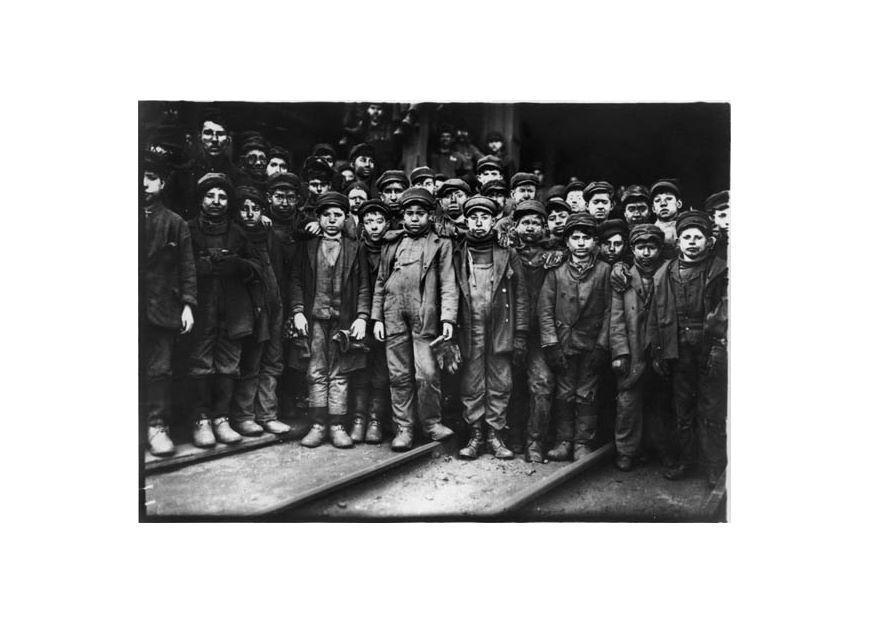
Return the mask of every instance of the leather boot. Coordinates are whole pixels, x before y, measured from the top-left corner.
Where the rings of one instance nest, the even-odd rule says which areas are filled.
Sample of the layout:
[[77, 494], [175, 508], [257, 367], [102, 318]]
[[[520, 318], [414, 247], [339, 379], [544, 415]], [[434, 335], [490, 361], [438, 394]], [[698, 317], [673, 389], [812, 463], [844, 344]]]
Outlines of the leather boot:
[[571, 459], [573, 452], [573, 416], [570, 403], [566, 401], [559, 401], [555, 403], [556, 429], [556, 443], [552, 449], [547, 452], [547, 459], [551, 461], [566, 461]]
[[242, 439], [242, 436], [232, 429], [230, 425], [227, 417], [219, 417], [212, 420], [213, 431], [217, 440], [222, 443], [229, 444], [239, 443]]
[[192, 431], [192, 442], [196, 447], [203, 448], [211, 448], [215, 446], [216, 440], [212, 428], [211, 421], [206, 418], [201, 418], [194, 421]]
[[329, 429], [329, 433], [332, 445], [337, 448], [348, 449], [355, 445], [342, 424], [332, 424]]
[[246, 436], [257, 436], [262, 434], [263, 430], [262, 426], [251, 420], [244, 420], [242, 421], [235, 421], [232, 425], [233, 429], [240, 434]]
[[382, 429], [380, 421], [377, 415], [372, 412], [369, 416], [365, 438], [365, 442], [369, 444], [379, 444], [382, 440]]
[[278, 435], [288, 433], [292, 430], [290, 426], [278, 420], [267, 420], [259, 423], [263, 430]]
[[365, 441], [366, 424], [364, 415], [356, 414], [353, 419], [351, 430], [349, 435], [353, 443], [361, 443]]
[[506, 460], [511, 460], [514, 458], [514, 454], [504, 443], [499, 432], [491, 426], [487, 425], [486, 443], [493, 454], [497, 459]]
[[156, 456], [167, 456], [174, 453], [175, 447], [169, 435], [169, 430], [167, 426], [163, 425], [150, 425], [147, 429], [147, 438], [150, 452]]
[[399, 428], [397, 433], [392, 441], [391, 446], [391, 450], [401, 452], [410, 450], [413, 446], [414, 441], [413, 432], [413, 428], [408, 426]]
[[478, 457], [480, 449], [484, 442], [484, 438], [482, 430], [482, 424], [481, 420], [478, 420], [470, 425], [469, 439], [467, 445], [459, 450], [459, 457], [463, 459], [472, 460]]
[[428, 427], [423, 429], [424, 433], [433, 441], [442, 441], [455, 433], [451, 429], [438, 422]]
[[327, 432], [326, 426], [324, 424], [314, 423], [305, 437], [301, 441], [301, 445], [305, 447], [312, 448], [320, 446], [325, 440]]
[[554, 447], [547, 452], [547, 459], [550, 461], [558, 462], [571, 460], [573, 452], [573, 445], [571, 441], [559, 441]]
[[527, 444], [525, 451], [525, 461], [531, 463], [533, 462], [538, 463], [542, 463], [546, 462], [542, 450], [541, 442], [533, 441]]
[[574, 416], [575, 420], [574, 425], [575, 429], [574, 434], [574, 450], [573, 459], [576, 461], [581, 459], [595, 451], [597, 447], [598, 416], [596, 408], [594, 404], [586, 403], [576, 403], [575, 407]]

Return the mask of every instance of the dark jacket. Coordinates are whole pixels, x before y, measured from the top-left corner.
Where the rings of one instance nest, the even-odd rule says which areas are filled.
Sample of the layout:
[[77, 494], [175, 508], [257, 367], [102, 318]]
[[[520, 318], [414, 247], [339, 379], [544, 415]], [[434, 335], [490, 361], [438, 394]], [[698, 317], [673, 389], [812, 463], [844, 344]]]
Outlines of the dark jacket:
[[197, 283], [191, 236], [188, 226], [180, 216], [160, 204], [155, 206], [148, 217], [140, 209], [140, 223], [141, 239], [139, 272], [141, 320], [160, 327], [177, 330], [181, 328], [181, 314], [184, 304], [197, 307]]
[[605, 262], [595, 260], [592, 267], [583, 280], [582, 291], [577, 281], [571, 274], [568, 259], [560, 266], [547, 272], [539, 298], [538, 308], [542, 347], [559, 343], [564, 354], [570, 356], [599, 347], [608, 350], [611, 303], [610, 268]]
[[[243, 230], [231, 221], [221, 239], [221, 249], [225, 250], [228, 258], [242, 261], [243, 271], [234, 276], [220, 275], [217, 270], [216, 262], [210, 259], [210, 235], [203, 231], [199, 216], [187, 222], [191, 233], [197, 276], [197, 285], [199, 304], [194, 322], [208, 320], [217, 315], [219, 323], [217, 327], [226, 329], [231, 340], [251, 335], [256, 331], [257, 320], [264, 308], [264, 294], [260, 279], [260, 265], [251, 251]], [[213, 312], [212, 304], [218, 305], [217, 312]]]
[[[676, 258], [669, 261], [658, 270], [654, 277], [654, 297], [648, 313], [647, 342], [655, 359], [665, 361], [678, 359], [679, 328], [672, 273], [680, 259]], [[704, 347], [719, 341], [725, 341], [728, 325], [728, 272], [726, 262], [713, 255], [705, 260], [710, 261], [705, 280], [705, 290]]]
[[[490, 316], [491, 324], [487, 332], [491, 338], [491, 353], [513, 353], [514, 335], [525, 335], [528, 329], [530, 308], [528, 293], [521, 263], [515, 251], [493, 244], [493, 261], [492, 300]], [[472, 357], [472, 311], [469, 281], [469, 264], [467, 256], [468, 244], [463, 241], [454, 252], [453, 259], [456, 277], [460, 285], [461, 294], [459, 304], [458, 324], [459, 328], [458, 335], [461, 354], [466, 359]]]
[[613, 291], [610, 333], [611, 357], [616, 359], [622, 356], [629, 356], [629, 372], [624, 376], [618, 378], [617, 387], [622, 390], [630, 389], [640, 378], [647, 366], [648, 361], [646, 356], [648, 311], [652, 300], [652, 294], [647, 294], [641, 274], [637, 267], [633, 266], [630, 270], [630, 285], [623, 294]]
[[258, 341], [263, 342], [270, 339], [270, 328], [271, 320], [283, 312], [282, 291], [281, 285], [283, 273], [283, 250], [281, 242], [276, 233], [276, 229], [272, 227], [251, 232], [243, 227], [244, 233], [247, 239], [252, 257], [256, 259], [259, 265], [258, 282], [250, 284], [250, 290], [253, 300], [262, 310], [257, 317], [255, 333]]
[[[459, 302], [459, 292], [452, 260], [452, 243], [447, 239], [439, 237], [435, 232], [430, 231], [426, 234], [427, 244], [423, 257], [420, 281], [420, 291], [422, 303], [420, 313], [421, 330], [418, 336], [427, 337], [434, 337], [442, 332], [441, 322], [446, 322], [456, 325]], [[379, 271], [373, 297], [371, 316], [374, 321], [384, 322], [385, 284], [392, 272], [396, 252], [405, 235], [401, 235], [399, 238], [386, 245], [382, 251]]]

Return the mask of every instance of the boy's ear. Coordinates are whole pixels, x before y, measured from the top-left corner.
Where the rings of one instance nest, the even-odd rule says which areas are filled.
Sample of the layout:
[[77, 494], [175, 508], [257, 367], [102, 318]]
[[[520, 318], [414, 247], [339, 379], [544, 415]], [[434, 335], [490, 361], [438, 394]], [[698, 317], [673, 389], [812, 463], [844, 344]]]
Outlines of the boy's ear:
[[678, 210], [679, 213], [682, 208], [683, 208], [683, 202], [682, 200], [678, 198], [677, 200]]

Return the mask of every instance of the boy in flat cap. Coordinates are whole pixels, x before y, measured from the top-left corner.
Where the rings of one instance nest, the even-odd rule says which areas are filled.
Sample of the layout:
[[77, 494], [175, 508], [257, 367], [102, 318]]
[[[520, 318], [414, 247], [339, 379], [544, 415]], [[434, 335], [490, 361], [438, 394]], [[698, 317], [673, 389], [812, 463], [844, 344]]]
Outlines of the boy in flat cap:
[[490, 156], [486, 156], [478, 160], [476, 167], [477, 184], [480, 189], [489, 181], [495, 179], [504, 179], [501, 166], [501, 161], [498, 157]]
[[402, 194], [403, 235], [383, 248], [372, 306], [375, 338], [385, 341], [394, 421], [398, 430], [391, 447], [397, 451], [409, 450], [413, 444], [414, 411], [416, 411], [424, 433], [433, 440], [441, 440], [451, 435], [452, 431], [441, 423], [441, 390], [440, 373], [430, 344], [438, 335], [449, 341], [453, 336], [458, 312], [459, 294], [452, 261], [452, 243], [433, 232], [430, 225], [430, 214], [434, 207], [434, 198], [423, 188], [410, 188]]
[[[461, 458], [476, 459], [485, 443], [497, 459], [513, 459], [514, 453], [505, 446], [501, 436], [506, 424], [506, 415], [512, 388], [512, 361], [521, 367], [525, 360], [529, 313], [529, 300], [520, 262], [514, 250], [500, 247], [492, 230], [499, 207], [487, 197], [475, 196], [468, 199], [463, 207], [469, 228], [453, 254], [456, 278], [460, 285], [458, 332], [464, 371], [461, 378], [461, 399], [464, 406], [464, 418], [469, 428], [469, 442], [458, 452]], [[483, 431], [484, 420], [486, 425], [485, 439]]]
[[371, 188], [373, 181], [373, 177], [375, 169], [374, 150], [368, 143], [361, 143], [353, 147], [350, 151], [349, 156], [349, 160], [353, 167], [356, 179], [365, 183]]
[[388, 207], [393, 216], [394, 221], [400, 220], [400, 197], [403, 191], [407, 189], [410, 185], [407, 177], [402, 170], [389, 170], [380, 175], [376, 182], [376, 187], [384, 204]]
[[607, 220], [613, 207], [613, 201], [614, 189], [612, 185], [605, 181], [597, 181], [589, 183], [584, 189], [582, 195], [585, 202], [587, 212], [594, 217], [598, 224]]
[[703, 212], [687, 211], [677, 218], [678, 254], [654, 275], [654, 296], [649, 311], [647, 336], [653, 355], [653, 367], [659, 374], [672, 376], [676, 437], [680, 451], [679, 464], [665, 472], [665, 477], [674, 480], [684, 477], [696, 467], [696, 430], [699, 438], [699, 457], [704, 467], [709, 486], [714, 486], [726, 465], [726, 434], [725, 430], [727, 363], [728, 272], [725, 262], [711, 251], [711, 221]]
[[550, 461], [579, 460], [596, 448], [598, 417], [596, 408], [599, 372], [607, 357], [611, 306], [610, 269], [606, 263], [596, 260], [598, 239], [596, 220], [589, 213], [574, 213], [568, 220], [563, 233], [570, 256], [563, 264], [547, 273], [539, 296], [538, 311], [541, 333], [541, 344], [548, 362], [557, 377], [555, 410], [556, 430], [556, 445], [546, 454]]
[[455, 241], [461, 238], [467, 228], [462, 206], [471, 194], [470, 186], [462, 180], [453, 178], [446, 181], [437, 192], [437, 196], [439, 203], [438, 211], [434, 217], [433, 227], [438, 235]]
[[367, 257], [356, 241], [340, 234], [349, 209], [348, 199], [340, 193], [329, 191], [318, 198], [316, 209], [323, 235], [298, 245], [289, 283], [293, 334], [308, 337], [310, 357], [307, 367], [310, 413], [313, 424], [300, 444], [312, 448], [321, 445], [328, 435], [335, 448], [350, 448], [354, 445], [343, 424], [347, 410], [349, 373], [364, 367], [366, 357], [363, 346], [352, 346], [344, 353], [337, 342], [339, 332], [345, 330], [351, 342], [361, 344], [365, 336], [371, 298], [368, 277]]
[[171, 170], [163, 158], [147, 154], [144, 160], [139, 213], [140, 240], [139, 249], [139, 328], [141, 384], [140, 401], [141, 419], [146, 423], [148, 448], [152, 454], [159, 456], [172, 454], [175, 449], [168, 430], [171, 410], [172, 376], [171, 358], [176, 335], [190, 333], [194, 323], [193, 310], [197, 305], [197, 285], [191, 237], [188, 227], [182, 218], [165, 206], [162, 196]]
[[[383, 425], [389, 410], [389, 379], [385, 344], [376, 340], [373, 336], [373, 322], [371, 322], [366, 340], [369, 348], [366, 367], [352, 374], [350, 384], [353, 419], [350, 436], [354, 443], [380, 444], [383, 437]], [[387, 206], [380, 199], [369, 199], [361, 205], [360, 215], [362, 223], [361, 245], [367, 256], [367, 268], [370, 291], [373, 296], [379, 269], [381, 252], [386, 243], [386, 236], [392, 216]]]
[[628, 237], [629, 231], [628, 226], [624, 220], [618, 219], [609, 219], [601, 222], [598, 226], [598, 233], [600, 241], [600, 246], [599, 259], [602, 260], [612, 266], [618, 263], [623, 263], [627, 264], [632, 263], [628, 247]]
[[413, 187], [421, 187], [427, 190], [433, 195], [436, 193], [435, 180], [435, 172], [430, 168], [426, 166], [420, 166], [412, 170], [410, 176], [410, 185]]
[[189, 374], [192, 380], [195, 395], [193, 441], [197, 447], [212, 447], [217, 440], [223, 443], [236, 443], [242, 438], [229, 425], [231, 401], [239, 371], [243, 340], [255, 332], [256, 308], [252, 301], [254, 287], [259, 285], [259, 265], [252, 255], [244, 232], [230, 217], [231, 204], [234, 198], [234, 187], [226, 175], [219, 173], [208, 173], [197, 182], [202, 212], [188, 223], [191, 234], [197, 274], [198, 305], [196, 310], [189, 364]]
[[569, 205], [572, 213], [577, 213], [586, 212], [586, 201], [584, 197], [584, 191], [587, 186], [582, 182], [577, 180], [573, 180], [565, 187], [565, 200]]
[[236, 189], [237, 221], [242, 228], [252, 254], [259, 263], [261, 288], [256, 299], [261, 311], [257, 319], [255, 332], [243, 340], [240, 365], [240, 376], [235, 387], [232, 409], [231, 425], [240, 435], [255, 436], [265, 431], [277, 434], [289, 432], [291, 428], [278, 420], [277, 385], [283, 370], [283, 323], [282, 300], [277, 273], [282, 274], [283, 249], [272, 227], [266, 226], [262, 219], [266, 206], [265, 194], [253, 186], [241, 186]]
[[[267, 177], [268, 152], [270, 151], [270, 147], [261, 135], [257, 133], [253, 133], [250, 137], [243, 142], [241, 146], [238, 165], [240, 169], [246, 177], [246, 181], [251, 185], [256, 187], [263, 191]], [[241, 184], [244, 179], [240, 179]]]
[[630, 270], [631, 285], [623, 292], [613, 291], [610, 333], [612, 367], [617, 380], [617, 408], [614, 438], [617, 452], [616, 465], [621, 471], [629, 471], [634, 468], [636, 459], [643, 457], [643, 441], [646, 433], [652, 445], [657, 451], [664, 465], [670, 466], [672, 455], [668, 445], [668, 386], [665, 380], [653, 371], [647, 343], [647, 319], [653, 296], [653, 277], [663, 262], [661, 254], [665, 234], [655, 224], [636, 224], [629, 237], [635, 262]]
[[511, 197], [514, 202], [518, 204], [525, 200], [534, 200], [539, 186], [538, 178], [534, 173], [518, 172], [511, 177], [510, 185], [511, 189]]
[[725, 261], [727, 260], [729, 240], [729, 190], [724, 190], [711, 195], [707, 198], [704, 204], [704, 210], [709, 216], [713, 224], [713, 231], [715, 239], [714, 246], [714, 251], [716, 255]]
[[677, 240], [676, 221], [683, 206], [678, 182], [672, 179], [662, 179], [653, 184], [650, 191], [652, 210], [656, 217], [655, 224], [661, 229], [665, 235], [664, 255], [666, 259], [675, 253]]

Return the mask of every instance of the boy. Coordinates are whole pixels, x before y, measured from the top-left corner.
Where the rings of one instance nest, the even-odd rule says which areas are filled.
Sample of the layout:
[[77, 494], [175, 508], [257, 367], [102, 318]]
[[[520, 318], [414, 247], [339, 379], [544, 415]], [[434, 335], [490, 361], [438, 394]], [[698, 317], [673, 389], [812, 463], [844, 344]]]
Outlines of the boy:
[[192, 379], [195, 397], [193, 439], [194, 446], [211, 448], [217, 440], [227, 444], [239, 442], [242, 437], [230, 427], [228, 418], [236, 380], [238, 376], [243, 340], [254, 332], [256, 309], [252, 302], [252, 286], [257, 285], [258, 265], [251, 257], [245, 235], [239, 226], [231, 221], [229, 210], [235, 188], [225, 174], [208, 172], [197, 183], [202, 213], [188, 222], [196, 262], [198, 299], [189, 362], [189, 375]]
[[600, 246], [599, 259], [602, 260], [612, 266], [621, 262], [628, 264], [630, 262], [628, 254], [628, 245], [627, 240], [629, 232], [628, 226], [624, 220], [616, 219], [610, 219], [600, 223], [598, 227], [598, 233], [600, 241]]
[[582, 196], [585, 202], [586, 211], [595, 218], [596, 222], [600, 224], [608, 219], [610, 213], [613, 207], [613, 201], [614, 189], [612, 185], [605, 181], [596, 181], [590, 183], [584, 188]]
[[622, 190], [620, 202], [623, 210], [623, 216], [625, 220], [630, 228], [640, 224], [650, 223], [650, 195], [647, 189], [640, 185], [631, 185]]
[[560, 199], [554, 199], [549, 201], [545, 206], [547, 217], [547, 236], [545, 240], [545, 246], [549, 249], [561, 249], [564, 253], [566, 248], [563, 235], [567, 221], [571, 214], [572, 209], [568, 203]]
[[481, 189], [485, 183], [493, 179], [503, 179], [501, 161], [498, 157], [488, 155], [477, 160], [476, 170], [478, 186]]
[[[380, 444], [383, 436], [382, 425], [389, 409], [389, 381], [385, 345], [371, 336], [368, 340], [369, 351], [365, 368], [354, 373], [351, 379], [351, 398], [353, 405], [353, 419], [350, 436], [354, 443]], [[378, 273], [381, 253], [391, 218], [389, 210], [380, 199], [369, 199], [362, 204], [360, 214], [362, 223], [361, 244], [367, 256], [367, 264], [364, 268], [368, 271], [369, 288], [372, 296]], [[374, 326], [370, 325], [370, 335]]]
[[410, 176], [410, 184], [414, 187], [422, 187], [434, 195], [436, 191], [435, 184], [435, 172], [427, 166], [421, 166], [412, 170]]
[[508, 422], [510, 429], [508, 446], [516, 453], [524, 452], [526, 462], [544, 462], [543, 445], [547, 434], [555, 380], [553, 373], [546, 363], [540, 340], [540, 330], [536, 309], [541, 288], [548, 269], [551, 268], [549, 259], [551, 252], [545, 250], [543, 243], [546, 226], [546, 214], [540, 202], [533, 200], [525, 200], [518, 205], [513, 215], [516, 226], [516, 236], [521, 246], [517, 249], [529, 301], [530, 317], [527, 334], [525, 368], [517, 368]]
[[518, 172], [511, 177], [510, 185], [511, 187], [511, 197], [514, 203], [518, 204], [525, 200], [533, 200], [538, 190], [538, 178], [534, 173]]
[[258, 328], [254, 334], [244, 340], [240, 365], [240, 377], [235, 388], [232, 421], [232, 426], [240, 435], [255, 436], [267, 431], [276, 434], [289, 432], [291, 428], [278, 420], [277, 383], [283, 372], [283, 312], [277, 272], [282, 273], [283, 249], [275, 232], [264, 224], [262, 216], [266, 206], [264, 194], [254, 187], [242, 186], [237, 189], [237, 218], [241, 225], [252, 253], [259, 263], [262, 289], [257, 298], [260, 302], [261, 312], [257, 322]]
[[291, 159], [289, 152], [281, 147], [275, 146], [270, 148], [267, 154], [267, 158], [266, 175], [268, 179], [276, 174], [283, 173], [287, 173], [290, 167]]
[[446, 181], [437, 192], [437, 197], [440, 202], [440, 209], [433, 222], [434, 229], [439, 236], [455, 240], [461, 237], [466, 229], [466, 224], [462, 206], [471, 193], [470, 187], [463, 180], [454, 178]]
[[557, 376], [555, 412], [556, 418], [556, 444], [546, 455], [552, 461], [579, 460], [595, 449], [598, 421], [596, 406], [599, 373], [607, 355], [611, 305], [610, 268], [606, 263], [596, 260], [597, 226], [595, 219], [589, 213], [576, 213], [570, 216], [563, 233], [569, 252], [568, 260], [547, 274], [539, 296], [538, 310], [541, 333], [541, 344], [549, 365]]
[[141, 377], [146, 378], [141, 387], [141, 417], [147, 425], [147, 440], [150, 452], [157, 456], [170, 455], [176, 450], [169, 434], [168, 425], [170, 420], [172, 383], [171, 360], [173, 345], [177, 334], [189, 334], [194, 326], [193, 310], [197, 305], [197, 284], [190, 232], [184, 220], [165, 206], [162, 195], [169, 177], [169, 166], [160, 158], [147, 154], [144, 161], [142, 187], [140, 197], [139, 320]]
[[679, 213], [683, 206], [679, 186], [675, 180], [667, 179], [662, 179], [653, 184], [650, 191], [652, 210], [656, 217], [655, 224], [665, 233], [664, 258], [668, 258], [675, 252], [677, 239], [676, 222]]
[[351, 162], [356, 179], [363, 182], [371, 188], [375, 166], [374, 159], [374, 150], [372, 146], [366, 143], [362, 143], [355, 146], [350, 150], [349, 157], [349, 161]]
[[353, 343], [364, 340], [371, 301], [366, 258], [357, 242], [341, 234], [349, 209], [348, 199], [338, 192], [328, 191], [317, 200], [316, 210], [322, 234], [298, 245], [290, 277], [290, 309], [295, 333], [308, 338], [310, 357], [307, 368], [310, 414], [313, 424], [301, 443], [304, 447], [315, 448], [322, 444], [328, 435], [333, 446], [340, 448], [350, 448], [354, 445], [342, 424], [347, 410], [348, 374], [363, 367], [366, 362], [363, 347], [355, 346], [343, 354], [335, 340], [341, 330], [348, 330], [348, 337]]
[[678, 254], [654, 275], [654, 296], [649, 312], [647, 337], [653, 353], [653, 367], [661, 375], [671, 375], [673, 389], [676, 436], [680, 450], [680, 463], [664, 472], [665, 477], [674, 480], [682, 478], [694, 469], [696, 452], [694, 424], [698, 427], [700, 457], [705, 467], [708, 486], [714, 486], [726, 465], [726, 439], [725, 426], [726, 406], [728, 273], [726, 263], [710, 250], [711, 222], [702, 212], [688, 211], [677, 218]]
[[584, 196], [584, 191], [587, 187], [582, 181], [574, 180], [569, 183], [565, 188], [565, 200], [569, 205], [572, 213], [586, 212], [586, 202]]
[[729, 190], [724, 190], [708, 197], [705, 202], [704, 207], [705, 212], [709, 214], [713, 224], [712, 230], [715, 236], [714, 249], [715, 254], [725, 261], [727, 260], [729, 240]]
[[269, 146], [260, 134], [255, 134], [243, 142], [240, 150], [241, 154], [238, 166], [246, 177], [249, 183], [257, 187], [263, 191], [266, 183]]
[[376, 182], [376, 186], [383, 203], [388, 207], [390, 212], [396, 220], [400, 219], [400, 197], [403, 191], [410, 187], [410, 183], [402, 170], [389, 170], [380, 175]]
[[[617, 378], [617, 408], [614, 440], [617, 452], [616, 467], [622, 471], [633, 470], [636, 458], [641, 457], [645, 430], [664, 464], [670, 464], [671, 457], [666, 440], [667, 422], [665, 418], [668, 412], [667, 401], [668, 392], [665, 380], [656, 375], [651, 367], [646, 335], [648, 313], [653, 296], [653, 277], [663, 262], [660, 255], [664, 240], [663, 230], [652, 224], [638, 224], [633, 229], [629, 238], [635, 262], [630, 270], [630, 287], [624, 292], [613, 292], [610, 333], [612, 368]], [[646, 418], [644, 412], [645, 405], [648, 410]]]
[[486, 423], [485, 442], [497, 459], [513, 459], [514, 453], [503, 444], [501, 433], [506, 425], [506, 415], [512, 387], [512, 358], [519, 367], [524, 362], [529, 318], [529, 300], [520, 262], [514, 250], [500, 247], [493, 232], [498, 206], [488, 198], [475, 196], [465, 201], [464, 210], [469, 229], [453, 254], [456, 278], [460, 285], [458, 333], [464, 369], [461, 379], [461, 399], [464, 406], [464, 418], [469, 428], [469, 442], [458, 452], [462, 459], [476, 459], [484, 442], [482, 423]]
[[[413, 446], [414, 408], [417, 412], [424, 433], [436, 441], [449, 437], [453, 432], [441, 423], [441, 396], [440, 373], [430, 344], [438, 335], [449, 341], [453, 336], [458, 312], [459, 294], [452, 262], [452, 243], [431, 230], [430, 214], [434, 207], [434, 198], [423, 188], [411, 188], [402, 193], [403, 234], [383, 249], [372, 305], [375, 338], [385, 342], [394, 422], [399, 430], [392, 442], [392, 450], [407, 451]], [[414, 389], [417, 402], [414, 406]]]

